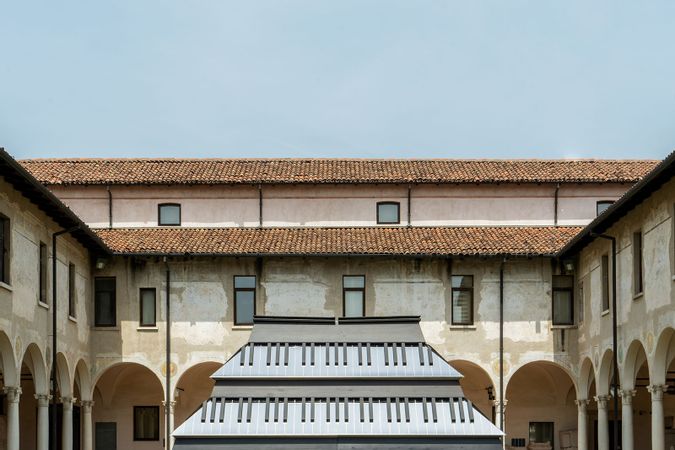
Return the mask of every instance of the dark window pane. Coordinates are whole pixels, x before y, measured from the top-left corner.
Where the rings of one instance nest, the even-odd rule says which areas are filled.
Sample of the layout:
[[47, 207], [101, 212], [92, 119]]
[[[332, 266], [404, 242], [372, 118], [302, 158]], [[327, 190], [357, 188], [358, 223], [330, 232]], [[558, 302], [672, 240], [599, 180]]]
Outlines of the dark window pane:
[[530, 443], [550, 443], [551, 447], [554, 448], [554, 431], [553, 422], [530, 422], [529, 429], [529, 439]]
[[249, 324], [253, 323], [253, 319], [255, 307], [255, 292], [251, 290], [246, 291], [238, 291], [235, 293], [236, 297], [235, 299], [236, 303], [235, 308], [236, 313], [235, 322], [237, 324]]
[[573, 324], [573, 298], [571, 290], [558, 290], [553, 292], [553, 325], [569, 325]]
[[0, 215], [0, 282], [9, 283], [10, 249], [11, 242], [10, 225], [9, 219]]
[[95, 429], [95, 450], [117, 450], [116, 422], [96, 422]]
[[95, 326], [116, 326], [116, 283], [115, 278], [95, 278]]
[[614, 202], [612, 201], [598, 201], [596, 204], [596, 215], [600, 215], [601, 214], [609, 208]]
[[140, 289], [141, 305], [141, 311], [140, 326], [156, 326], [156, 289]]
[[180, 215], [180, 205], [159, 205], [159, 225], [180, 225], [181, 218]]
[[377, 223], [388, 223], [395, 224], [400, 222], [400, 205], [397, 203], [379, 203], [377, 206]]
[[455, 288], [472, 288], [473, 286], [473, 276], [467, 276], [455, 275], [457, 276], [452, 276], [452, 287]]
[[609, 310], [609, 294], [610, 290], [609, 281], [609, 259], [608, 255], [603, 255], [601, 259], [601, 279], [602, 287], [601, 285], [602, 299], [602, 307], [603, 311]]
[[637, 232], [633, 234], [633, 280], [634, 294], [638, 294], [642, 293], [643, 289], [643, 237], [642, 232]]
[[140, 440], [144, 441], [149, 440], [159, 440], [159, 407], [155, 406], [136, 406], [134, 409], [134, 440]]
[[256, 286], [256, 276], [235, 276], [234, 280], [234, 284], [236, 289], [245, 288], [249, 288], [254, 289]]
[[76, 287], [75, 282], [76, 272], [74, 264], [69, 264], [68, 279], [68, 284], [69, 316], [72, 317], [76, 317]]
[[47, 245], [43, 243], [40, 243], [39, 248], [39, 300], [43, 303], [47, 303], [47, 290], [48, 256]]

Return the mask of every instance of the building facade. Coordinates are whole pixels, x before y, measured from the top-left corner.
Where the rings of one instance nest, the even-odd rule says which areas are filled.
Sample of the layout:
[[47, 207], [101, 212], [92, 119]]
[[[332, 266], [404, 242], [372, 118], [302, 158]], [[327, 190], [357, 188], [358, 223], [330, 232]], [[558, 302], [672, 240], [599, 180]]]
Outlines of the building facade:
[[[9, 449], [45, 449], [51, 356], [50, 303], [39, 302], [42, 278], [50, 299], [51, 272], [41, 276], [41, 242], [51, 244], [51, 232], [70, 227], [51, 223], [63, 213], [82, 221], [78, 232], [57, 239], [58, 283], [57, 368], [60, 440], [67, 449], [157, 449], [166, 447], [168, 433], [182, 423], [212, 394], [212, 374], [248, 341], [253, 315], [334, 317], [419, 315], [425, 340], [462, 375], [462, 390], [480, 412], [506, 431], [505, 445], [516, 448], [547, 441], [554, 448], [610, 448], [612, 329], [607, 308], [605, 241], [592, 238], [599, 224], [658, 169], [651, 161], [155, 160], [28, 160], [13, 168], [24, 184], [4, 182], [1, 215], [9, 220], [8, 281], [0, 285], [3, 304], [0, 322], [3, 386], [7, 393], [0, 421], [0, 449], [7, 441]], [[620, 341], [617, 352], [620, 380], [635, 378], [621, 387], [621, 394], [634, 392], [634, 448], [668, 449], [660, 439], [639, 439], [646, 434], [666, 437], [675, 409], [669, 396], [667, 371], [672, 361], [673, 301], [670, 295], [673, 269], [672, 189], [666, 184], [643, 204], [617, 220], [610, 230], [620, 238], [617, 268]], [[633, 294], [630, 249], [635, 227], [642, 229], [643, 292]], [[74, 318], [68, 310], [70, 264], [78, 274]], [[47, 191], [52, 207], [30, 197], [35, 189]], [[625, 446], [629, 438], [627, 412], [621, 423]], [[662, 380], [650, 372], [664, 367]], [[652, 403], [662, 396], [660, 411]], [[53, 257], [48, 244], [45, 258]]]

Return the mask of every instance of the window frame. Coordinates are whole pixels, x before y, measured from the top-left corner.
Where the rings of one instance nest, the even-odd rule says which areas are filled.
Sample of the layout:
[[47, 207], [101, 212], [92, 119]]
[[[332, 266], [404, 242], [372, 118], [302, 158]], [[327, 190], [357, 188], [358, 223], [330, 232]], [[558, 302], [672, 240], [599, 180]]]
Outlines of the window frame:
[[[253, 316], [255, 317], [257, 309], [256, 305], [257, 301], [257, 287], [258, 279], [257, 275], [233, 275], [233, 290], [234, 294], [233, 303], [233, 324], [236, 326], [246, 326], [253, 325], [253, 318], [252, 318], [251, 322], [237, 322], [237, 292], [253, 292]], [[253, 277], [255, 281], [253, 288], [236, 288], [236, 277]]]
[[[401, 209], [400, 202], [392, 201], [382, 201], [376, 203], [376, 223], [379, 225], [393, 225], [401, 223]], [[380, 220], [380, 206], [393, 206], [394, 204], [397, 208], [397, 218], [395, 222], [383, 221]]]
[[[576, 312], [575, 303], [575, 297], [574, 293], [575, 289], [574, 282], [574, 276], [568, 275], [553, 275], [553, 277], [567, 277], [571, 279], [571, 283], [569, 287], [555, 287], [555, 284], [552, 279], [551, 294], [552, 295], [551, 302], [551, 313], [552, 311], [551, 320], [551, 324], [554, 326], [570, 326], [575, 325], [575, 316]], [[569, 292], [570, 296], [570, 321], [566, 323], [562, 322], [557, 322], [555, 319], [555, 292]]]
[[[641, 229], [632, 233], [632, 255], [633, 277], [632, 276], [633, 284], [633, 295], [636, 297], [644, 293], [644, 235]], [[637, 244], [639, 241], [639, 253], [637, 250]]]
[[577, 314], [578, 318], [578, 323], [579, 325], [583, 324], [584, 320], [584, 310], [585, 306], [584, 289], [584, 282], [579, 280], [578, 287], [578, 291], [579, 295], [578, 302], [578, 310]]
[[44, 305], [49, 305], [48, 292], [49, 288], [48, 283], [48, 272], [49, 251], [46, 243], [39, 241], [38, 248], [38, 279], [39, 283], [38, 288], [38, 302]]
[[[606, 209], [612, 206], [615, 202], [614, 200], [599, 200], [597, 201], [596, 202], [596, 217], [597, 217], [606, 211]], [[601, 212], [599, 212], [599, 209], [600, 205], [607, 205], [607, 208]]]
[[[117, 306], [116, 295], [117, 291], [116, 286], [116, 276], [98, 276], [94, 278], [94, 326], [98, 328], [113, 328], [117, 326]], [[102, 324], [98, 322], [98, 318], [96, 312], [96, 292], [97, 294], [96, 285], [96, 281], [99, 280], [105, 280], [103, 279], [114, 280], [115, 286], [113, 293], [112, 299], [114, 307], [113, 310], [113, 324]]]
[[71, 261], [68, 266], [68, 313], [69, 317], [74, 319], [77, 317], [76, 308], [76, 287], [75, 283], [76, 273], [76, 266]]
[[[153, 287], [146, 287], [144, 288], [139, 288], [139, 327], [145, 328], [146, 327], [157, 327], [157, 289]], [[154, 301], [153, 318], [154, 319], [152, 323], [144, 323], [143, 320], [144, 315], [143, 314], [143, 291], [153, 292]]]
[[[157, 219], [158, 226], [181, 226], [182, 222], [182, 207], [180, 203], [159, 203], [157, 207], [158, 214]], [[162, 223], [162, 216], [161, 211], [162, 207], [178, 207], [178, 223]]]
[[[450, 297], [450, 301], [451, 325], [456, 326], [473, 326], [475, 322], [474, 321], [475, 294], [474, 296], [475, 285], [474, 281], [475, 281], [474, 275], [454, 274], [450, 274], [450, 286], [451, 290]], [[471, 294], [470, 303], [470, 317], [468, 322], [458, 322], [455, 320], [454, 309], [454, 293], [457, 292], [468, 292]], [[461, 287], [454, 287], [452, 281], [453, 277], [466, 277], [471, 278], [471, 288]]]
[[602, 313], [609, 312], [611, 306], [610, 303], [610, 267], [609, 254], [605, 253], [601, 255], [601, 261], [600, 265], [601, 273], [601, 299]]
[[2, 230], [2, 239], [0, 239], [0, 282], [9, 285], [11, 285], [10, 275], [11, 277], [11, 252], [12, 248], [11, 241], [11, 219], [3, 214], [0, 214], [0, 227]]
[[[344, 275], [343, 273], [342, 278], [342, 309], [343, 307], [342, 316], [347, 318], [346, 313], [346, 292], [362, 292], [362, 306], [361, 317], [366, 317], [366, 274], [352, 274]], [[345, 287], [345, 277], [361, 277], [363, 280], [363, 287], [361, 288]]]
[[[133, 441], [160, 441], [160, 421], [159, 406], [155, 405], [139, 406], [134, 405], [133, 410]], [[137, 435], [139, 430], [137, 428], [137, 421], [136, 417], [137, 411], [144, 410], [148, 409], [156, 410], [156, 416], [157, 420], [156, 427], [156, 437], [154, 436], [151, 438], [139, 438]]]

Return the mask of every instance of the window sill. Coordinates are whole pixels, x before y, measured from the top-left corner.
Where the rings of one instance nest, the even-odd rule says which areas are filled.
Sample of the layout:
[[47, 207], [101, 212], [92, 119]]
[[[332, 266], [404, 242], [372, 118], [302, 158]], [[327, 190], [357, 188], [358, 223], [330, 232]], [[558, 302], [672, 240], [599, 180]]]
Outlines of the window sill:
[[235, 331], [240, 330], [251, 330], [253, 329], [253, 325], [234, 325], [231, 329]]
[[[13, 290], [12, 286], [4, 282], [0, 282], [0, 288], [1, 288], [10, 292], [13, 292]], [[675, 280], [675, 277], [674, 278]]]
[[458, 330], [476, 330], [477, 328], [478, 327], [474, 324], [470, 325], [455, 325], [451, 324], [447, 326], [449, 329]]
[[158, 332], [159, 330], [157, 326], [138, 326], [137, 329], [137, 331], [142, 332]]
[[553, 330], [575, 329], [578, 329], [578, 325], [577, 325], [571, 324], [573, 325], [551, 325], [550, 329]]
[[633, 295], [633, 300], [638, 300], [644, 297], [644, 292], [640, 292], [640, 293]]
[[74, 323], [77, 323], [77, 318], [69, 315], [68, 318], [68, 320]]
[[602, 316], [604, 317], [605, 316], [609, 315], [610, 311], [611, 310], [606, 310], [602, 312], [601, 315]]
[[51, 309], [50, 308], [49, 304], [39, 301], [38, 302], [38, 306], [47, 310]]
[[119, 326], [112, 326], [108, 327], [104, 326], [94, 326], [90, 328], [94, 331], [118, 331], [120, 330]]

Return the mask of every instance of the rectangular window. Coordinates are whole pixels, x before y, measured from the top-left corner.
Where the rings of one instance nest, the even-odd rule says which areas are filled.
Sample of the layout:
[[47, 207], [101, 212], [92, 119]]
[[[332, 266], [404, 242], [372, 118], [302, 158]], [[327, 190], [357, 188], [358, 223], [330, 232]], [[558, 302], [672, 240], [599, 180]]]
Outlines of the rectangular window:
[[565, 275], [553, 275], [552, 302], [552, 321], [553, 325], [574, 325], [573, 291], [574, 277]]
[[234, 276], [234, 307], [235, 325], [248, 325], [253, 324], [253, 320], [255, 313], [256, 291], [256, 276]]
[[140, 327], [152, 327], [156, 326], [156, 288], [140, 288]]
[[343, 275], [343, 305], [344, 317], [361, 317], [365, 316], [365, 276], [359, 275]]
[[117, 450], [117, 431], [116, 422], [95, 422], [95, 450]]
[[48, 272], [48, 252], [47, 245], [41, 242], [40, 241], [39, 248], [39, 301], [44, 304], [47, 304], [48, 300], [47, 285], [48, 280], [47, 276]]
[[633, 291], [634, 295], [642, 294], [643, 290], [643, 235], [641, 231], [633, 233]]
[[95, 277], [95, 326], [100, 327], [111, 327], [116, 326], [116, 277]]
[[615, 201], [604, 200], [602, 201], [598, 201], [596, 204], [596, 216], [598, 216], [608, 209], [614, 202]]
[[473, 325], [473, 276], [467, 275], [452, 275], [451, 280], [452, 312], [452, 325]]
[[76, 316], [76, 269], [74, 264], [70, 263], [68, 270], [68, 309], [70, 317], [75, 318]]
[[0, 282], [10, 284], [10, 278], [9, 274], [10, 264], [10, 247], [11, 243], [10, 220], [6, 217], [0, 214]]
[[159, 406], [134, 406], [134, 441], [159, 441]]
[[603, 312], [609, 310], [609, 294], [610, 290], [609, 273], [609, 258], [607, 254], [601, 256], [601, 278], [602, 306]]
[[161, 226], [177, 226], [181, 225], [181, 204], [165, 203], [167, 204], [158, 204], [158, 224]]
[[400, 224], [400, 204], [397, 202], [378, 202], [377, 205], [377, 224]]
[[529, 443], [549, 443], [551, 448], [555, 448], [554, 441], [554, 422], [529, 422]]

